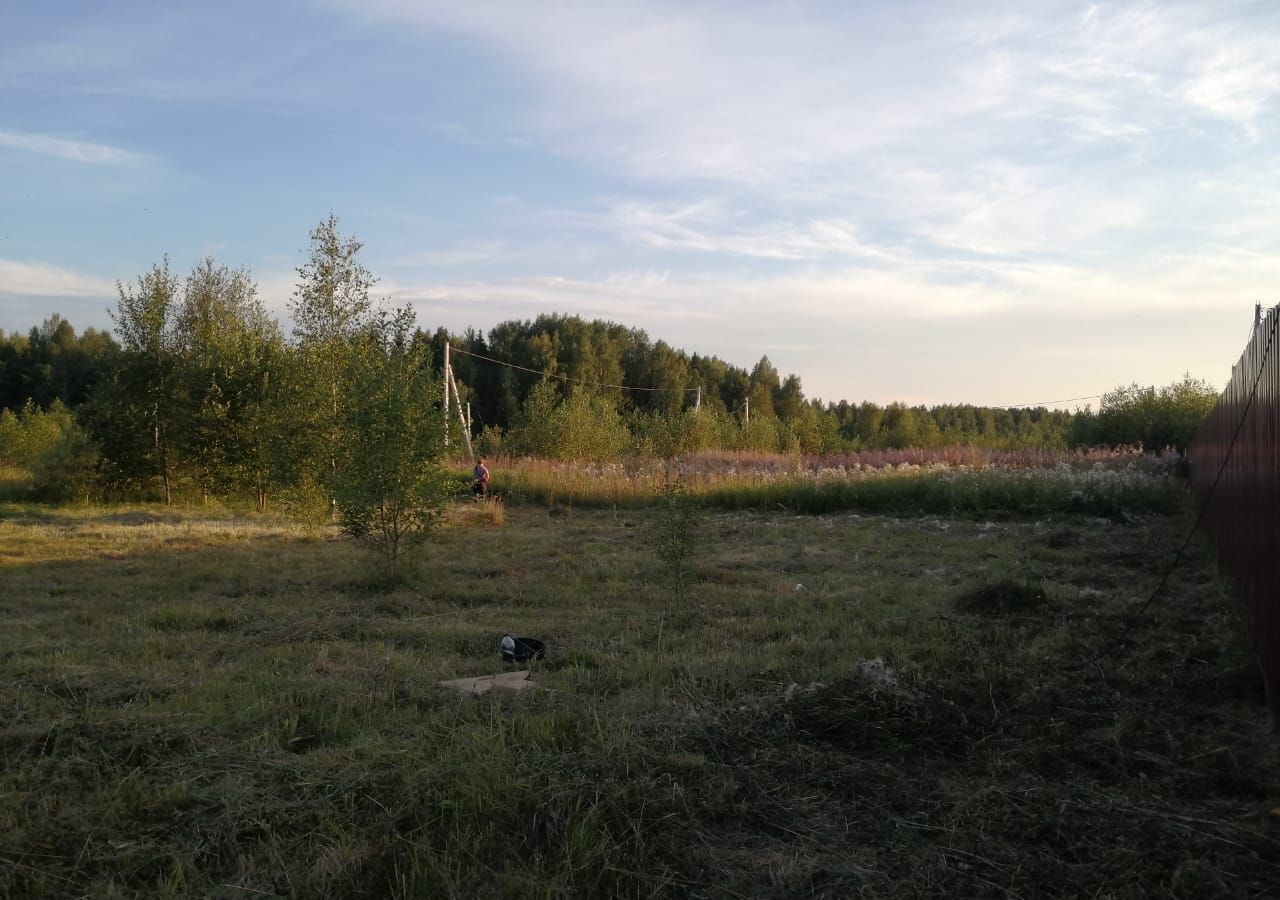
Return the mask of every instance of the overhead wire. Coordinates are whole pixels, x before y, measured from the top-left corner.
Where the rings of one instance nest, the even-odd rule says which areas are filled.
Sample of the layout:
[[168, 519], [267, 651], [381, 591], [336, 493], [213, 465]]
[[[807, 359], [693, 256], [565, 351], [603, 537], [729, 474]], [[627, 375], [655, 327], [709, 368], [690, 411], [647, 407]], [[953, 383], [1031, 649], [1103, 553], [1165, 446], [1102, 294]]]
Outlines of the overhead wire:
[[[672, 392], [689, 393], [696, 392], [699, 388], [648, 387], [620, 384], [597, 382], [557, 373], [542, 371], [467, 350], [451, 345], [451, 352], [458, 353], [509, 368], [541, 376], [589, 386], [633, 391], [654, 392]], [[991, 405], [987, 408], [1000, 409], [1027, 408], [1102, 398], [1105, 393], [1085, 396], [1029, 403]]]
[[544, 377], [553, 378], [586, 386], [636, 391], [653, 392], [673, 392], [688, 393], [697, 391], [699, 387], [682, 388], [647, 387], [596, 382], [556, 373], [541, 371], [502, 360], [469, 351], [450, 345], [451, 351], [506, 367], [526, 372]]
[[1007, 409], [1048, 406], [1052, 404], [1064, 403], [1095, 399], [1105, 396], [1105, 394], [1087, 395], [1086, 396], [1044, 401], [1033, 403], [1007, 404], [995, 405], [988, 408], [1001, 409]]

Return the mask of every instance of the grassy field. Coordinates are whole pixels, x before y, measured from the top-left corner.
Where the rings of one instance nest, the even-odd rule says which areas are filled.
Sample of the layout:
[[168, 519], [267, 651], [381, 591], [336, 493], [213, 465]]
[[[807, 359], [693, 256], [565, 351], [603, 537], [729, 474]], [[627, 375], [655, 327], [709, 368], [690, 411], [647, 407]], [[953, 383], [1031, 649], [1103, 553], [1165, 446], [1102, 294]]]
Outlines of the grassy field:
[[[1261, 685], [1224, 592], [1202, 552], [1190, 555], [1152, 606], [1142, 607], [1188, 526], [1181, 515], [899, 516], [844, 512], [802, 517], [785, 511], [708, 511], [700, 527], [695, 581], [681, 604], [645, 542], [658, 514], [651, 510], [510, 504], [499, 527], [477, 507], [458, 507], [446, 528], [409, 562], [403, 583], [387, 584], [373, 555], [324, 527], [214, 510], [0, 507], [0, 897], [708, 897], [1269, 897], [1280, 883], [1280, 747], [1261, 704]], [[439, 680], [501, 671], [498, 642], [504, 631], [541, 638], [551, 647], [532, 691], [465, 698], [438, 687]]]

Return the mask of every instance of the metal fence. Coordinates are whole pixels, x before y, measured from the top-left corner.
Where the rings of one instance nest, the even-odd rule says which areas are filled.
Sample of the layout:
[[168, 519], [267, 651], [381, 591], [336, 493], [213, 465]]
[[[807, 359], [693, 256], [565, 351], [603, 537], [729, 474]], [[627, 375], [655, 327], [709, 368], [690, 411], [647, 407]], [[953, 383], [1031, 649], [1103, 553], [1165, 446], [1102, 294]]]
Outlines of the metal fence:
[[1254, 331], [1214, 411], [1200, 428], [1188, 451], [1192, 488], [1203, 509], [1203, 524], [1212, 544], [1219, 569], [1233, 585], [1244, 610], [1250, 638], [1261, 664], [1274, 723], [1280, 728], [1280, 554], [1280, 406], [1280, 306], [1256, 313]]

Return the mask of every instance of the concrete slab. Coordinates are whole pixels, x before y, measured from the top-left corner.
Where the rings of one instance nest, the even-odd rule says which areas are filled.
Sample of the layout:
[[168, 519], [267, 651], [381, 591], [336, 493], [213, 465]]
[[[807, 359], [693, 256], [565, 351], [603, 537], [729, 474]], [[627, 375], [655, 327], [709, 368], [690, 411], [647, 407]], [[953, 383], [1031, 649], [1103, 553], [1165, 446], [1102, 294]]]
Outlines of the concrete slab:
[[489, 675], [443, 681], [440, 684], [466, 694], [475, 695], [483, 694], [495, 687], [499, 687], [515, 690], [521, 690], [537, 687], [537, 682], [530, 680], [530, 670], [525, 670], [499, 673]]

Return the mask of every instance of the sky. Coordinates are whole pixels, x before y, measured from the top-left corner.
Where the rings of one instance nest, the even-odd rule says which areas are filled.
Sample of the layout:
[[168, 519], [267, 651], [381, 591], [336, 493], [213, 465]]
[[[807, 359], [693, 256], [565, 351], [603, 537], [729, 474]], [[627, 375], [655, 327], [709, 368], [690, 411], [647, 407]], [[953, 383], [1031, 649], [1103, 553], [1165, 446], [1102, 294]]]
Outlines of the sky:
[[56, 311], [78, 328], [109, 327], [119, 282], [129, 283], [167, 255], [180, 274], [205, 257], [252, 272], [263, 300], [288, 329], [288, 302], [314, 226], [332, 212], [379, 280], [374, 294], [394, 306], [413, 305], [421, 328], [460, 331], [556, 312], [621, 322], [677, 347], [749, 368], [765, 354], [781, 372], [799, 375], [807, 397], [879, 402], [1074, 405], [1123, 384], [1169, 384], [1187, 373], [1222, 388], [1251, 331], [1255, 303], [1274, 305], [1280, 252], [1280, 3], [1264, 2], [688, 2], [431, 2], [427, 0], [296, 0], [206, 3], [65, 1], [0, 7], [0, 329], [24, 332]]

